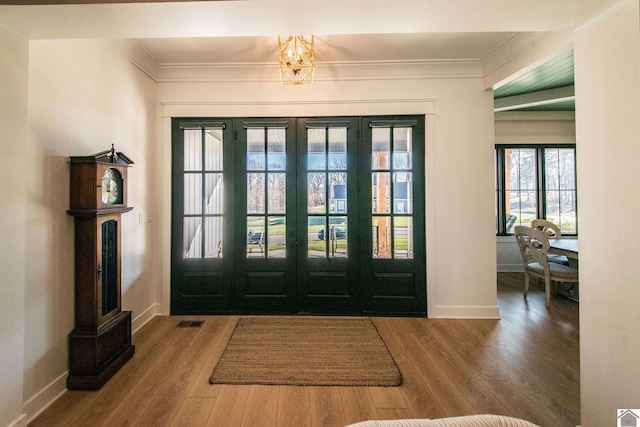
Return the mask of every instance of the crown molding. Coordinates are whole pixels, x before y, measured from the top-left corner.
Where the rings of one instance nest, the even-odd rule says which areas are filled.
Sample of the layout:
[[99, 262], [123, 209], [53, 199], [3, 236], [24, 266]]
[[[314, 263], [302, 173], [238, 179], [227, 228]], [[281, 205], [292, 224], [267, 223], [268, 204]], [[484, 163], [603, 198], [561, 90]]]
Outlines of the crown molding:
[[108, 41], [111, 47], [123, 56], [152, 79], [157, 82], [161, 65], [151, 54], [138, 43], [133, 40], [125, 39], [113, 39]]
[[[458, 78], [483, 78], [479, 63], [459, 62], [355, 62], [351, 63], [316, 63], [314, 81], [357, 81], [380, 80], [404, 80]], [[267, 64], [203, 64], [163, 65], [158, 68], [154, 77], [157, 82], [167, 83], [174, 82], [268, 82], [280, 80], [276, 63]], [[134, 62], [139, 66], [140, 62]]]
[[[126, 39], [109, 40], [112, 47], [157, 83], [167, 83], [210, 82], [224, 83], [271, 82], [280, 80], [276, 61], [267, 63], [164, 64], [160, 64], [150, 53], [134, 40]], [[481, 61], [471, 59], [461, 59], [459, 60], [363, 61], [354, 62], [317, 62], [314, 75], [315, 81], [350, 81], [395, 80], [442, 79], [483, 78]]]

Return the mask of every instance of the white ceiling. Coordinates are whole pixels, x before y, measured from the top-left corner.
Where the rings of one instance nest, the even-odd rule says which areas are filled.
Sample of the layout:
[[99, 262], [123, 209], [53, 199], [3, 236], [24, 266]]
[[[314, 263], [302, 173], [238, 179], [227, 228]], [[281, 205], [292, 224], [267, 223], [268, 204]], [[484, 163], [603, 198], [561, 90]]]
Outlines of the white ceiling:
[[[383, 34], [315, 35], [315, 45], [316, 63], [338, 62], [381, 61], [434, 61], [465, 60], [476, 61], [481, 60], [516, 34], [512, 32], [488, 32], [484, 33], [431, 33]], [[149, 38], [134, 40], [161, 65], [178, 64], [268, 63], [278, 63], [278, 36], [258, 36], [252, 37]]]
[[[127, 39], [136, 41], [160, 66], [167, 64], [218, 64], [271, 63], [277, 62], [277, 35], [302, 34], [316, 36], [316, 60], [318, 64], [366, 61], [481, 61], [489, 73], [518, 56], [507, 47], [514, 38], [529, 43], [523, 48], [536, 50], [539, 43], [551, 34], [570, 31], [621, 0], [395, 0], [388, 2], [377, 0], [287, 0], [168, 1], [137, 3], [123, 0], [113, 3], [97, 0], [101, 4], [0, 5], [0, 32], [31, 40], [46, 39]], [[504, 72], [517, 73], [518, 69], [512, 68]], [[503, 56], [491, 54], [500, 49]], [[521, 68], [531, 64], [520, 63], [516, 65]], [[503, 78], [492, 76], [495, 82]], [[92, 0], [69, 0], [84, 2]]]

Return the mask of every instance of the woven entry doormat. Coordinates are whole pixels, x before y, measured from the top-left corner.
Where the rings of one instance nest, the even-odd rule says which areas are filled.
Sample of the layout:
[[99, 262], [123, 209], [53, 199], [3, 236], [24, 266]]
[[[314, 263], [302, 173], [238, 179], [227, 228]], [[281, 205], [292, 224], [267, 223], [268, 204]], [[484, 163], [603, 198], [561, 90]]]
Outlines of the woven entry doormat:
[[211, 384], [256, 384], [312, 386], [317, 385], [350, 386], [397, 386], [401, 384], [402, 377], [392, 357], [374, 325], [369, 318], [264, 317], [266, 318], [243, 318], [239, 320], [229, 341], [210, 378]]

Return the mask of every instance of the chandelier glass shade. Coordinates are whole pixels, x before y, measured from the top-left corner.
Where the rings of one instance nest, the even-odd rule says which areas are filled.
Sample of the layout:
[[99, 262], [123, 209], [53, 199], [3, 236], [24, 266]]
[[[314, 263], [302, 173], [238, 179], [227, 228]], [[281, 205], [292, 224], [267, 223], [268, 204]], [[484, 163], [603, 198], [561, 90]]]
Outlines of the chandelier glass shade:
[[312, 35], [310, 41], [301, 35], [291, 35], [284, 41], [278, 35], [279, 57], [279, 65], [281, 81], [283, 85], [291, 85], [312, 84], [315, 66], [314, 49], [314, 36]]

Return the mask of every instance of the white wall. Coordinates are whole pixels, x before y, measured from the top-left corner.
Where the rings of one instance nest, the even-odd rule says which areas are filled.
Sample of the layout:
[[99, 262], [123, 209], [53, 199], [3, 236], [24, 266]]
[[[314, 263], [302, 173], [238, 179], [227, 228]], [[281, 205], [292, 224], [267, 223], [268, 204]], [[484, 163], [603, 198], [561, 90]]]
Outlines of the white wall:
[[[318, 79], [310, 86], [284, 87], [276, 80], [258, 82], [216, 82], [215, 78], [184, 83], [177, 79], [159, 83], [159, 102], [163, 104], [164, 132], [164, 168], [170, 168], [170, 118], [184, 116], [240, 117], [249, 116], [312, 116], [390, 114], [427, 114], [426, 157], [426, 221], [428, 317], [497, 317], [495, 276], [496, 272], [496, 247], [494, 221], [493, 151], [494, 143], [492, 92], [483, 90], [483, 78], [463, 73], [443, 77], [404, 79], [341, 78], [330, 73], [350, 72], [346, 70], [321, 70], [325, 78]], [[167, 250], [164, 257], [163, 291], [166, 313], [170, 287], [169, 272], [170, 259]], [[169, 205], [163, 208], [164, 213], [162, 235], [170, 236]], [[162, 197], [166, 204], [170, 198], [169, 175], [164, 177]], [[365, 66], [360, 75], [370, 75]], [[275, 76], [278, 70], [274, 66], [272, 70]]]
[[640, 209], [640, 80], [640, 45], [639, 6], [637, 0], [626, 0], [575, 31], [576, 123], [580, 228], [580, 306], [582, 427], [616, 426], [616, 408], [640, 408], [640, 282], [640, 240], [638, 230], [638, 213]]
[[69, 207], [69, 175], [68, 156], [88, 155], [110, 148], [112, 143], [136, 162], [129, 172], [129, 205], [136, 209], [123, 215], [122, 245], [122, 309], [133, 311], [134, 329], [156, 313], [156, 263], [152, 258], [155, 236], [152, 223], [138, 224], [139, 213], [152, 212], [154, 207], [153, 162], [149, 160], [155, 149], [155, 83], [104, 41], [31, 41], [29, 55], [29, 130], [25, 161], [21, 166], [21, 175], [26, 181], [26, 226], [21, 229], [26, 245], [24, 336], [24, 410], [31, 417], [64, 389], [68, 367], [68, 336], [74, 326], [74, 309], [73, 218], [65, 212]]
[[0, 229], [0, 334], [0, 406], [0, 426], [27, 424], [22, 412], [23, 364], [25, 339], [24, 332], [25, 299], [25, 268], [27, 264], [25, 245], [26, 182], [21, 177], [28, 160], [26, 153], [27, 131], [27, 97], [28, 41], [20, 39], [0, 28], [0, 58], [6, 58], [0, 62], [0, 151], [3, 160], [0, 169], [0, 210], [1, 214]]

